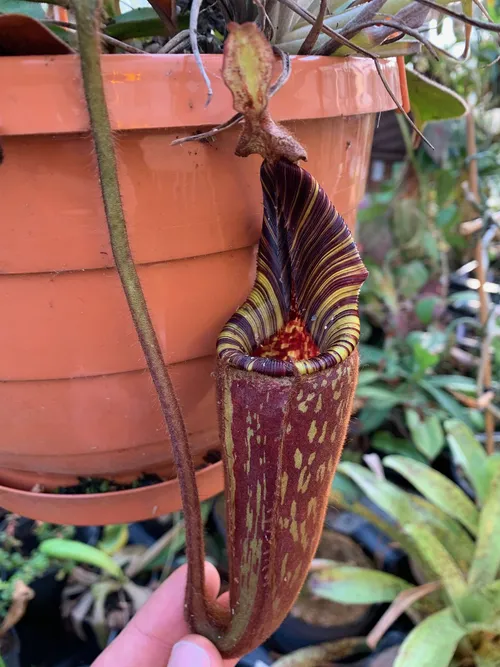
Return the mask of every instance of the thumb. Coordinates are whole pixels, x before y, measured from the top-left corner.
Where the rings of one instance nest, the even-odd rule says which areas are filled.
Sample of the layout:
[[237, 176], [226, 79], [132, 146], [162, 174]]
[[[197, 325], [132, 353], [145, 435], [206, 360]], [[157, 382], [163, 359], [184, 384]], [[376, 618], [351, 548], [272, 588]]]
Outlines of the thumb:
[[174, 645], [167, 667], [223, 667], [223, 661], [217, 649], [210, 641], [203, 637], [198, 635], [188, 635]]

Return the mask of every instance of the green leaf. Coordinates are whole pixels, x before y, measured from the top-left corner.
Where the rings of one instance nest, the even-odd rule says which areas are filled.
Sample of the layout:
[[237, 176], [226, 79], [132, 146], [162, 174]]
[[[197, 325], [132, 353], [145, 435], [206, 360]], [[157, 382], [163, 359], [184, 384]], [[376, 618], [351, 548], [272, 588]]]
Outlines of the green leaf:
[[444, 433], [438, 416], [434, 413], [426, 416], [422, 419], [417, 411], [407, 407], [405, 411], [406, 422], [410, 431], [414, 443], [417, 448], [427, 459], [432, 460], [437, 456], [442, 449], [445, 443]]
[[429, 280], [429, 272], [424, 263], [419, 260], [413, 260], [400, 267], [397, 271], [397, 292], [405, 298], [411, 298], [420, 292], [420, 291]]
[[422, 375], [437, 364], [445, 348], [447, 338], [445, 333], [437, 330], [431, 330], [424, 332], [418, 331], [414, 331], [409, 334], [406, 339], [412, 350], [414, 363], [414, 372]]
[[495, 580], [500, 566], [500, 470], [497, 470], [491, 483], [487, 497], [481, 512], [475, 552], [469, 573], [469, 583], [472, 588], [481, 589]]
[[378, 431], [373, 435], [372, 442], [373, 448], [385, 454], [400, 454], [404, 456], [418, 461], [425, 462], [426, 460], [415, 447], [413, 443], [405, 439], [396, 437], [388, 431]]
[[461, 570], [450, 554], [440, 542], [428, 527], [422, 524], [410, 524], [405, 527], [405, 531], [415, 542], [423, 560], [430, 566], [437, 576], [442, 582], [449, 597], [452, 602], [464, 596], [467, 591], [467, 583]]
[[325, 564], [324, 569], [314, 571], [309, 580], [309, 587], [312, 592], [319, 597], [344, 604], [371, 604], [387, 602], [392, 602], [399, 593], [413, 587], [406, 581], [396, 576], [375, 570], [351, 566], [337, 566], [333, 562], [330, 566]]
[[0, 5], [0, 13], [7, 14], [21, 14], [29, 16], [36, 19], [43, 19], [47, 17], [41, 3], [35, 3], [23, 0], [1, 0]]
[[380, 374], [377, 370], [367, 369], [365, 370], [360, 370], [358, 378], [358, 387], [365, 385], [371, 384], [379, 379], [380, 379]]
[[393, 667], [449, 667], [458, 644], [467, 634], [467, 630], [458, 624], [454, 617], [451, 609], [447, 608], [432, 615], [416, 626], [404, 641], [401, 647]]
[[39, 547], [39, 551], [50, 558], [64, 561], [68, 560], [91, 565], [104, 571], [121, 581], [125, 579], [123, 572], [116, 562], [107, 554], [97, 548], [78, 541], [59, 538], [52, 538], [42, 542]]
[[451, 419], [444, 422], [448, 441], [455, 462], [460, 466], [471, 483], [481, 503], [485, 501], [489, 484], [489, 471], [487, 465], [487, 455], [483, 447], [476, 439], [470, 428], [459, 420]]
[[427, 383], [435, 387], [462, 392], [476, 393], [477, 389], [477, 384], [475, 379], [467, 377], [455, 375], [435, 375], [425, 379]]
[[360, 363], [362, 366], [367, 365], [377, 365], [381, 363], [384, 359], [384, 351], [379, 348], [374, 346], [361, 344], [359, 347], [360, 359]]
[[112, 555], [120, 550], [127, 544], [129, 536], [128, 525], [126, 524], [118, 524], [116, 525], [110, 525], [104, 526], [101, 539], [98, 543], [97, 547], [109, 555]]
[[464, 573], [468, 571], [473, 554], [475, 545], [470, 535], [467, 531], [459, 522], [452, 518], [434, 504], [430, 502], [425, 498], [419, 495], [409, 494], [413, 504], [415, 516], [421, 521], [427, 524], [436, 537], [453, 557]]
[[454, 418], [461, 421], [470, 426], [471, 424], [467, 410], [455, 399], [448, 394], [446, 392], [435, 386], [426, 379], [418, 382], [419, 386], [432, 396], [435, 401]]
[[412, 112], [414, 120], [417, 126], [422, 129], [427, 122], [434, 121], [438, 121], [460, 117], [466, 113], [467, 109], [465, 101], [458, 95], [451, 90], [429, 79], [413, 70], [406, 69], [409, 95]]
[[415, 305], [415, 313], [422, 324], [428, 325], [432, 322], [435, 308], [441, 301], [440, 297], [434, 296], [429, 296], [420, 298]]
[[406, 458], [402, 456], [389, 456], [384, 458], [384, 465], [398, 472], [410, 482], [424, 496], [447, 514], [459, 520], [474, 536], [477, 532], [479, 519], [479, 513], [475, 505], [465, 493], [455, 484], [446, 477], [429, 466]]
[[105, 29], [106, 34], [117, 39], [122, 40], [164, 35], [165, 28], [163, 23], [154, 10], [150, 7], [143, 7], [126, 12], [116, 17], [113, 22], [107, 25]]
[[387, 407], [393, 407], [403, 402], [403, 397], [399, 396], [396, 392], [390, 390], [380, 385], [366, 385], [358, 387], [356, 393], [357, 397], [373, 400], [377, 402], [377, 406], [381, 409]]
[[331, 489], [332, 493], [341, 495], [343, 502], [351, 504], [360, 500], [361, 494], [359, 487], [351, 481], [348, 477], [337, 471], [334, 477]]
[[390, 414], [391, 408], [385, 408], [381, 409], [375, 405], [371, 404], [365, 405], [357, 415], [360, 425], [360, 433], [369, 433], [378, 428], [384, 423]]

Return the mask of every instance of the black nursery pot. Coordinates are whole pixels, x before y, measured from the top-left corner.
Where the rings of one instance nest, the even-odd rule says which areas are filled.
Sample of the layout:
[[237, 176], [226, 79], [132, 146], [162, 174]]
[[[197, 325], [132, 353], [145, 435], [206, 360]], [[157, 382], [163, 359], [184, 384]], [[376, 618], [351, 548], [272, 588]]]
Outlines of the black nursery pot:
[[12, 629], [0, 640], [0, 654], [5, 667], [21, 667], [20, 658], [20, 643], [16, 630]]

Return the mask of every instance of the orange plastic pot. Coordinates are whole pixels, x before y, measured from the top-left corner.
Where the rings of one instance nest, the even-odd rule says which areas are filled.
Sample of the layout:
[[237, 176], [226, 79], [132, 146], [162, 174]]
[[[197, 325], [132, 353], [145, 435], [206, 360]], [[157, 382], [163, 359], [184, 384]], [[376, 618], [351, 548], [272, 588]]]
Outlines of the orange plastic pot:
[[[113, 264], [90, 137], [77, 56], [0, 57], [0, 119], [5, 159], [0, 171], [1, 229], [0, 264], [0, 505], [23, 515], [59, 523], [102, 524], [145, 519], [181, 507], [172, 454], [156, 397]], [[221, 134], [215, 141], [171, 147], [172, 139], [227, 120], [232, 114], [231, 98], [220, 77], [221, 56], [205, 56], [205, 65], [215, 88], [212, 103], [205, 109], [205, 90], [192, 56], [104, 55], [103, 68], [112, 123], [116, 131], [121, 185], [131, 245], [160, 342], [164, 348], [187, 423], [202, 496], [207, 498], [223, 489], [221, 464], [203, 465], [208, 451], [219, 448], [213, 373], [215, 342], [221, 327], [248, 295], [255, 276], [254, 261], [262, 217], [258, 158], [242, 160], [233, 154], [238, 129]], [[351, 226], [365, 186], [375, 113], [395, 107], [369, 59], [294, 58], [292, 79], [271, 101], [272, 116], [289, 124], [309, 152], [309, 167]], [[38, 492], [77, 482], [79, 476], [130, 480], [151, 471], [161, 473], [167, 481], [151, 487], [98, 495], [61, 495]], [[392, 59], [381, 64], [392, 89], [399, 91], [398, 67]]]

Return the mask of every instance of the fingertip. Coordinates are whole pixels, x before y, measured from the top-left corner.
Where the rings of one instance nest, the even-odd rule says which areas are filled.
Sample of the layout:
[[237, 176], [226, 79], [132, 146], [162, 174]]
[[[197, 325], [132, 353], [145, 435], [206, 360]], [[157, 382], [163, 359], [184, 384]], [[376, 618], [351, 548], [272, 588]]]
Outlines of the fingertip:
[[199, 635], [187, 635], [174, 646], [168, 663], [168, 667], [208, 667], [223, 667], [223, 661], [216, 647], [207, 639]]

